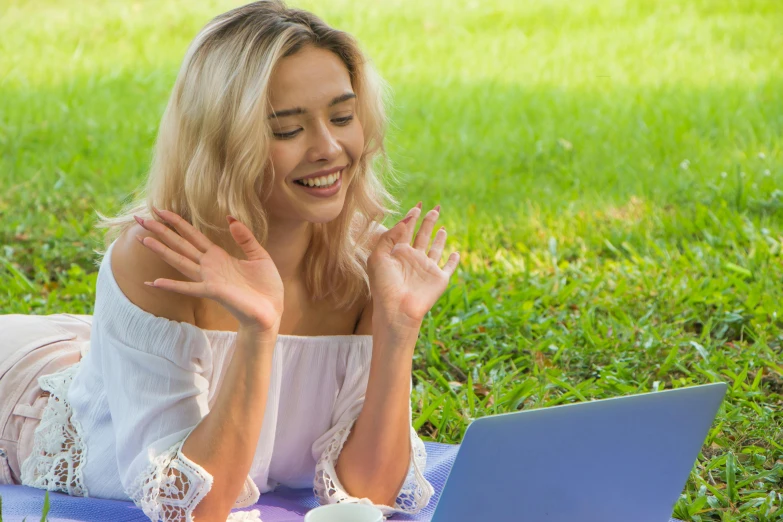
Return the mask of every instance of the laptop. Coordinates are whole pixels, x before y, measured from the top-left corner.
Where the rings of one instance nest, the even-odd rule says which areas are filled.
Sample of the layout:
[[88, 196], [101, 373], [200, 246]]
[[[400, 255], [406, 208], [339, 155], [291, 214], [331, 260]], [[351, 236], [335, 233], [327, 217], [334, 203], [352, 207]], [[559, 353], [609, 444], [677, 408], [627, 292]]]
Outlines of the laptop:
[[476, 419], [469, 425], [430, 522], [668, 522], [674, 506], [684, 487], [727, 389], [726, 383], [710, 384], [489, 416]]

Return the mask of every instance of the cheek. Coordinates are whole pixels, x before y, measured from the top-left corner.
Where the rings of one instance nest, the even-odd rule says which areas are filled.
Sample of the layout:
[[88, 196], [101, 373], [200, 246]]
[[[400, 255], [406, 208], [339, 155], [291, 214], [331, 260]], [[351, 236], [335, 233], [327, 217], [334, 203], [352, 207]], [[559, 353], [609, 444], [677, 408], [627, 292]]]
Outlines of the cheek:
[[348, 152], [352, 160], [358, 160], [362, 153], [364, 148], [364, 132], [362, 126], [358, 123], [352, 127], [351, 132], [347, 141], [347, 146]]
[[291, 142], [281, 141], [274, 141], [270, 149], [270, 158], [275, 174], [278, 179], [284, 179], [294, 169], [299, 162], [300, 158], [300, 152], [295, 144]]

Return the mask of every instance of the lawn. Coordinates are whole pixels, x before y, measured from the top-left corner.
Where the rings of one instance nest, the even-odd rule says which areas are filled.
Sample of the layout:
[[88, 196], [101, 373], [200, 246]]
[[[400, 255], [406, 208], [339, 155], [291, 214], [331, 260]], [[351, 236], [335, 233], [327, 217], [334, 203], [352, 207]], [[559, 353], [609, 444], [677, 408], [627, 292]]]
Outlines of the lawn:
[[[395, 0], [373, 1], [317, 0], [296, 3], [357, 36], [393, 90], [388, 151], [402, 182], [392, 188], [406, 210], [421, 199], [427, 209], [440, 203], [452, 250], [460, 250], [463, 260], [450, 288], [424, 322], [414, 361], [414, 423], [425, 440], [459, 443], [470, 420], [483, 415], [727, 380], [731, 387], [673, 515], [691, 521], [782, 521], [783, 512], [783, 222], [783, 4], [778, 0]], [[92, 313], [101, 231], [94, 229], [95, 212], [116, 213], [143, 181], [160, 118], [187, 44], [207, 20], [238, 2], [3, 0], [0, 4], [0, 313]]]

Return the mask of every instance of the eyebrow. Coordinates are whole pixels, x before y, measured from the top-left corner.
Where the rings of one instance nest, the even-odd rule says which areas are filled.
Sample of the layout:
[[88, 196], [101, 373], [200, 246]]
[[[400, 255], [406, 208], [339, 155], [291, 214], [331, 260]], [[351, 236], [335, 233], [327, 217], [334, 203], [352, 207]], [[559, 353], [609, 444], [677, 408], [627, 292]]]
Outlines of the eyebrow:
[[[268, 116], [268, 119], [279, 118], [287, 116], [304, 114], [308, 112], [305, 108], [299, 107], [281, 110], [273, 113]], [[351, 92], [347, 92], [332, 99], [328, 106], [330, 107], [357, 97], [355, 93]]]

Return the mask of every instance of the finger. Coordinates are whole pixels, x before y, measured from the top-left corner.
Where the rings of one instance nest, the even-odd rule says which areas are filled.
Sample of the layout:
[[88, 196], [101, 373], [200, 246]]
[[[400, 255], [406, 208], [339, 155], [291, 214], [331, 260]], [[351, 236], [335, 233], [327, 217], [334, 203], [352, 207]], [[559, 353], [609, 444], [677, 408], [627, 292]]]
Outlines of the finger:
[[153, 287], [195, 297], [207, 297], [204, 291], [202, 283], [179, 281], [162, 278], [157, 278], [152, 283], [144, 281], [144, 284]]
[[143, 245], [159, 255], [163, 260], [189, 278], [195, 280], [200, 280], [200, 270], [199, 265], [195, 263], [181, 254], [175, 252], [155, 238], [151, 237], [143, 237], [137, 235], [137, 238]]
[[397, 223], [392, 227], [381, 235], [377, 242], [373, 253], [389, 255], [396, 244], [402, 243], [404, 236], [408, 233], [407, 228], [413, 220], [414, 216], [408, 215], [407, 217]]
[[186, 257], [195, 263], [199, 263], [202, 253], [198, 250], [186, 239], [163, 224], [153, 219], [144, 219], [138, 216], [134, 216], [138, 223], [145, 229], [155, 233], [161, 242], [176, 252]]
[[266, 250], [262, 247], [248, 227], [231, 216], [226, 216], [229, 223], [229, 229], [235, 241], [242, 249], [248, 260], [256, 260], [265, 259], [271, 257]]
[[421, 213], [421, 209], [417, 206], [411, 209], [406, 216], [406, 218], [413, 218], [406, 222], [403, 235], [400, 239], [401, 243], [403, 240], [406, 244], [410, 244], [413, 237], [413, 234], [416, 227], [417, 222]]
[[428, 257], [433, 260], [436, 264], [440, 261], [445, 244], [447, 235], [445, 227], [441, 227], [436, 233], [435, 238], [430, 249], [428, 253]]
[[459, 262], [460, 256], [459, 252], [453, 252], [449, 257], [447, 261], [442, 270], [450, 277], [454, 272]]
[[152, 207], [154, 212], [162, 219], [173, 226], [180, 235], [187, 240], [197, 249], [201, 252], [205, 252], [213, 245], [212, 241], [199, 231], [183, 218], [174, 212], [166, 210], [160, 210]]
[[429, 211], [425, 216], [414, 240], [413, 247], [426, 252], [432, 236], [432, 232], [439, 215], [439, 204], [437, 207]]

